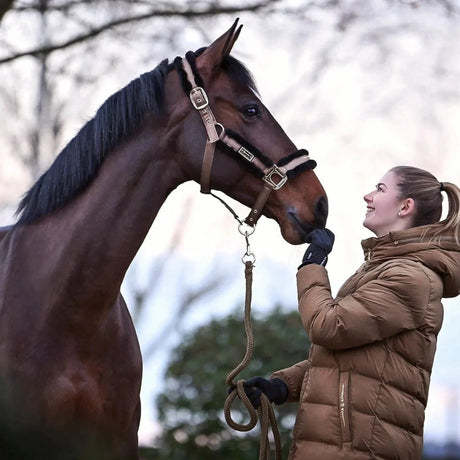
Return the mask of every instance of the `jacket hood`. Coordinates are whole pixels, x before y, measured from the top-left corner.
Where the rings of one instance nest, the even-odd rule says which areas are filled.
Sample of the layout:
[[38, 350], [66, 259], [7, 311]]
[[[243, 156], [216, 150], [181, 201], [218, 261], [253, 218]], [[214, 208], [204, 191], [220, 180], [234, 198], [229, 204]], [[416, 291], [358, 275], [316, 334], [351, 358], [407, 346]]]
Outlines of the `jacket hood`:
[[433, 237], [433, 231], [431, 226], [421, 226], [401, 231], [393, 232], [378, 238], [374, 237], [363, 240], [362, 242], [366, 263], [372, 265], [381, 263], [391, 259], [400, 258], [420, 262], [439, 275], [443, 281], [444, 287], [443, 297], [454, 297], [460, 294], [460, 246], [456, 241], [454, 233]]

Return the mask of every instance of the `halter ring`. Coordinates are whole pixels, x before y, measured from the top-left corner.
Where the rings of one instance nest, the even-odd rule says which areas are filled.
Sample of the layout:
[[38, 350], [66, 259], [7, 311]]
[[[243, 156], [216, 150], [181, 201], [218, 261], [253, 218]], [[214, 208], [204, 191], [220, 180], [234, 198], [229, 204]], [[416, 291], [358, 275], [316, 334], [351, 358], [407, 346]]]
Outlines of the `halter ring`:
[[[253, 226], [250, 225], [243, 221], [244, 222], [240, 222], [238, 229], [239, 233], [244, 236], [247, 237], [253, 234], [254, 233], [256, 228], [255, 225]], [[244, 230], [244, 226], [248, 228], [248, 230]]]

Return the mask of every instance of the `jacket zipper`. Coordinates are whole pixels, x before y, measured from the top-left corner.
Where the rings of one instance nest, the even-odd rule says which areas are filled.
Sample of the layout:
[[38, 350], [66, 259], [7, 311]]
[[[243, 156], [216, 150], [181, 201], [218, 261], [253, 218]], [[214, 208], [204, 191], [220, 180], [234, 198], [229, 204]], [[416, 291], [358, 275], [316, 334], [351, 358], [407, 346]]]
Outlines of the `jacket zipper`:
[[339, 391], [339, 414], [342, 436], [342, 442], [346, 443], [351, 441], [351, 433], [349, 421], [349, 396], [348, 398], [349, 390], [349, 372], [344, 372], [340, 374]]

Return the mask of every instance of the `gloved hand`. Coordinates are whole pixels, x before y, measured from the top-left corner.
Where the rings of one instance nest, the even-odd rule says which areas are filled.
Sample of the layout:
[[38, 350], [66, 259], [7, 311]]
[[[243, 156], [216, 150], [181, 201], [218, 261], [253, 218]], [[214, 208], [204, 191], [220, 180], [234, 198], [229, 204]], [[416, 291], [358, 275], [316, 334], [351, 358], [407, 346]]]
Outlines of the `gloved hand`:
[[268, 379], [262, 377], [256, 376], [244, 382], [244, 389], [246, 394], [254, 407], [256, 408], [260, 406], [260, 399], [262, 392], [266, 395], [269, 401], [279, 405], [285, 402], [288, 396], [289, 391], [285, 383], [278, 378]]
[[316, 264], [325, 266], [328, 260], [327, 255], [331, 252], [335, 238], [334, 234], [329, 230], [325, 228], [321, 229], [315, 229], [306, 237], [306, 242], [311, 244], [307, 248], [302, 260], [302, 264], [298, 267], [299, 269], [303, 266], [309, 264]]

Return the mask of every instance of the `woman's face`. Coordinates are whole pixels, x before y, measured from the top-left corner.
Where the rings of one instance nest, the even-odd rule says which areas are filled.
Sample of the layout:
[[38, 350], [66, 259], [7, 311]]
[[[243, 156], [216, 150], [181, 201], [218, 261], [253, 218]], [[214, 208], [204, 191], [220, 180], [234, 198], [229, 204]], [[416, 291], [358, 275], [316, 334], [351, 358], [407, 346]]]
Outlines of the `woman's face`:
[[364, 198], [367, 204], [367, 210], [363, 225], [378, 237], [385, 235], [391, 231], [402, 230], [410, 227], [410, 215], [407, 208], [407, 200], [398, 197], [398, 188], [396, 182], [396, 177], [393, 172], [389, 172], [382, 177], [377, 185], [375, 190], [365, 195]]

